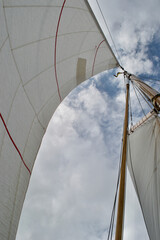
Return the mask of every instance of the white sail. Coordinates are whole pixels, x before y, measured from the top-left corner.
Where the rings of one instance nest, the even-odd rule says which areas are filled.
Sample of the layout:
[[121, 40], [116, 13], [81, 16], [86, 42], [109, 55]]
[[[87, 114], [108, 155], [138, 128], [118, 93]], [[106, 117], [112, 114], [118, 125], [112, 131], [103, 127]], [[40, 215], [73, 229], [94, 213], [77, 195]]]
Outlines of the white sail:
[[147, 229], [150, 239], [159, 240], [160, 234], [160, 146], [160, 118], [155, 116], [150, 119], [146, 121], [143, 125], [137, 128], [134, 132], [129, 135], [128, 142], [128, 165], [129, 169], [134, 185], [142, 210]]
[[103, 34], [87, 2], [83, 0], [0, 0], [0, 240], [11, 240], [15, 239], [18, 223], [34, 162], [44, 134], [50, 119], [58, 105], [67, 94], [80, 83], [94, 74], [112, 68], [117, 67], [118, 63]]

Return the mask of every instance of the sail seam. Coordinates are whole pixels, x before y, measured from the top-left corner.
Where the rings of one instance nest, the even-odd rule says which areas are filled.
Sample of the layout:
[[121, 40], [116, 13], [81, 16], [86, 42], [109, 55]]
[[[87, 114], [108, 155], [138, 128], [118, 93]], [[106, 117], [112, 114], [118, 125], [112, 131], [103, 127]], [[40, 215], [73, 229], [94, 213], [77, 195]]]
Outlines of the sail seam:
[[[5, 22], [7, 34], [8, 34], [9, 43], [12, 57], [15, 64], [16, 69], [20, 79], [21, 84], [24, 90], [26, 96], [28, 100], [28, 101], [30, 104], [34, 112], [37, 117], [38, 122], [39, 122], [42, 127], [43, 129], [44, 127], [40, 121], [37, 115], [33, 105], [29, 98], [29, 97], [23, 85], [23, 81], [19, 70], [18, 65], [15, 58], [14, 54], [12, 50], [12, 43], [10, 37], [8, 27], [6, 14], [5, 9], [3, 6], [4, 16]], [[4, 3], [3, 0], [2, 0], [3, 4], [4, 7]]]
[[[56, 93], [55, 93], [51, 95], [46, 101], [37, 113], [37, 116], [39, 116], [39, 115], [43, 110], [45, 107], [49, 102], [50, 101], [52, 101], [50, 100], [56, 96]], [[44, 72], [45, 72], [44, 70], [43, 72], [42, 72], [36, 76], [36, 77], [32, 79], [23, 86], [25, 86], [26, 85], [33, 80], [39, 75]], [[63, 87], [69, 82], [73, 80], [70, 80], [68, 81], [64, 84], [61, 86], [62, 91], [63, 89]], [[90, 66], [89, 69], [88, 67], [86, 71], [89, 72], [90, 70]], [[99, 64], [102, 64], [104, 62], [101, 63]], [[50, 69], [46, 69], [47, 72], [47, 70], [48, 70]], [[103, 61], [105, 62], [107, 61]]]
[[[46, 99], [46, 101], [41, 108], [37, 113], [38, 117], [39, 115], [43, 110], [45, 107], [49, 102], [50, 101], [52, 101], [50, 100], [56, 96], [56, 94], [52, 94], [48, 99], [47, 101]], [[67, 83], [71, 81], [70, 79], [69, 81], [62, 85], [61, 88], [63, 91], [63, 88]], [[87, 68], [87, 72], [89, 72], [90, 68]], [[104, 62], [106, 62], [105, 60]], [[33, 78], [32, 80], [34, 80]], [[103, 62], [102, 61], [102, 63], [103, 63]], [[30, 79], [30, 81], [31, 81], [31, 80]]]
[[58, 80], [57, 71], [56, 64], [57, 50], [57, 41], [59, 28], [60, 24], [60, 19], [61, 21], [62, 14], [64, 7], [64, 6], [66, 2], [66, 0], [64, 0], [63, 5], [62, 5], [58, 21], [57, 26], [56, 33], [55, 42], [54, 57], [54, 63], [55, 75], [57, 86], [58, 93], [59, 95], [60, 101], [61, 103], [62, 99], [60, 92]]
[[[46, 72], [54, 67], [54, 64], [46, 68], [37, 74], [33, 76], [33, 77], [23, 84], [23, 88], [24, 87], [32, 81], [36, 79], [37, 77]], [[66, 61], [76, 57], [80, 54], [77, 53], [60, 61], [57, 61], [57, 64], [60, 64]], [[89, 50], [81, 52], [81, 54], [83, 54], [88, 53], [93, 51], [93, 49], [89, 49]], [[98, 64], [102, 64], [106, 62], [106, 60], [100, 63]], [[105, 49], [104, 46], [103, 48]]]
[[[54, 36], [47, 37], [36, 40], [29, 42], [26, 43], [22, 45], [20, 45], [11, 49], [13, 51], [15, 51], [24, 47], [35, 44], [41, 42], [54, 39], [55, 38], [55, 34]], [[88, 33], [98, 33], [98, 31], [80, 31], [76, 32], [68, 32], [64, 34], [59, 34], [59, 37], [62, 37], [75, 34]]]
[[[20, 5], [10, 6], [12, 5], [9, 6], [5, 5], [4, 8], [38, 8], [36, 7], [41, 8], [59, 8], [62, 6], [55, 5], [57, 6], [46, 5], [42, 6], [44, 5]], [[72, 9], [79, 10], [86, 12], [88, 12], [86, 9], [78, 7], [67, 6], [64, 8], [68, 9]]]
[[4, 119], [1, 113], [0, 112], [0, 117], [4, 126], [9, 137], [11, 141], [18, 153], [24, 165], [28, 171], [31, 176], [31, 172], [29, 168], [25, 162], [22, 156], [20, 151], [17, 146], [10, 133], [8, 129]]
[[0, 52], [1, 51], [5, 44], [9, 36], [8, 35], [2, 44], [0, 48]]

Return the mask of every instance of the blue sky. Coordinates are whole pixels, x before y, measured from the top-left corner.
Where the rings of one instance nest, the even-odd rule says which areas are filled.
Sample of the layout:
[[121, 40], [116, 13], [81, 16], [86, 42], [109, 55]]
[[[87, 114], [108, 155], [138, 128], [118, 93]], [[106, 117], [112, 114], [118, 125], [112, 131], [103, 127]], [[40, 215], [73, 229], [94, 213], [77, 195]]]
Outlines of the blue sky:
[[[124, 92], [124, 82], [122, 76], [118, 79], [113, 76], [115, 70], [100, 74], [85, 82], [76, 89], [64, 100], [55, 113], [50, 123], [37, 158], [23, 210], [16, 240], [44, 239], [69, 240], [103, 240], [107, 238], [107, 231], [110, 219], [114, 196], [120, 156], [121, 141], [124, 112], [125, 95]], [[144, 78], [160, 78], [159, 64], [160, 36], [160, 17], [159, 13], [160, 5], [159, 0], [136, 1], [131, 1], [127, 0], [123, 1], [114, 0], [107, 3], [105, 0], [99, 0], [120, 56], [120, 60], [125, 69]], [[126, 210], [124, 239], [143, 239], [148, 240], [139, 205], [130, 179], [128, 174], [127, 179]], [[135, 120], [140, 110], [137, 109], [136, 99], [132, 90], [133, 104], [133, 108], [136, 112]], [[100, 24], [102, 25], [104, 31], [109, 39], [107, 31], [102, 19], [99, 17]], [[96, 1], [90, 0], [93, 8], [96, 9]], [[98, 10], [96, 13], [99, 16]]]

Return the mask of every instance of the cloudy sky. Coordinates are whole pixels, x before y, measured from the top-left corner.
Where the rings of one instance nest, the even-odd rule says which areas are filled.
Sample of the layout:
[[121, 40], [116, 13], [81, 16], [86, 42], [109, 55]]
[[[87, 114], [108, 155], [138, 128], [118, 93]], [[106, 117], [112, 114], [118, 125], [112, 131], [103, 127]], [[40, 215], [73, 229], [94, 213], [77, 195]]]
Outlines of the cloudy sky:
[[[50, 123], [37, 158], [25, 202], [16, 239], [19, 240], [40, 240], [38, 239], [47, 240], [103, 240], [107, 239], [107, 235], [113, 203], [116, 185], [120, 156], [125, 97], [124, 92], [124, 82], [122, 78], [117, 79], [113, 77], [114, 71], [108, 71], [92, 78], [83, 83], [68, 96], [59, 107], [55, 113]], [[120, 57], [119, 61], [125, 69], [143, 78], [160, 79], [159, 65], [160, 35], [160, 4], [159, 0], [133, 0], [135, 1], [125, 0], [121, 1], [115, 0], [109, 1], [103, 0], [99, 0], [100, 7], [101, 6], [114, 40], [118, 53]], [[125, 240], [143, 239], [148, 240], [148, 238], [132, 183], [128, 174], [127, 179], [126, 210], [124, 236]], [[89, 0], [98, 17], [103, 30], [108, 38], [109, 36], [105, 25], [97, 9], [96, 0]], [[136, 97], [132, 91], [133, 101], [133, 109], [136, 113], [133, 117], [133, 121], [136, 121], [140, 111], [137, 107]], [[155, 81], [154, 87], [159, 87], [158, 83]], [[111, 45], [113, 44], [109, 39]]]

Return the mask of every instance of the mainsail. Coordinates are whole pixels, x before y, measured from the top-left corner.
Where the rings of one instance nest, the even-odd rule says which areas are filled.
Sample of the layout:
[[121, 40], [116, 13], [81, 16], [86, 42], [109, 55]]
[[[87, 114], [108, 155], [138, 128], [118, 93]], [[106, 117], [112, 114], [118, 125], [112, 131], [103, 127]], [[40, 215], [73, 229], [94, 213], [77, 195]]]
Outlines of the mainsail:
[[157, 116], [153, 116], [132, 132], [130, 134], [128, 138], [128, 165], [131, 177], [134, 184], [135, 189], [140, 202], [144, 218], [150, 239], [158, 240], [160, 235], [160, 187], [159, 189], [160, 181], [160, 147], [159, 149], [160, 143], [160, 118]]
[[0, 81], [1, 88], [0, 89], [0, 239], [4, 240], [15, 239], [20, 215], [35, 159], [50, 119], [59, 104], [69, 92], [84, 80], [102, 71], [119, 66], [118, 62], [115, 57], [90, 8], [87, 1], [81, 0], [0, 0], [0, 70], [1, 74]]

